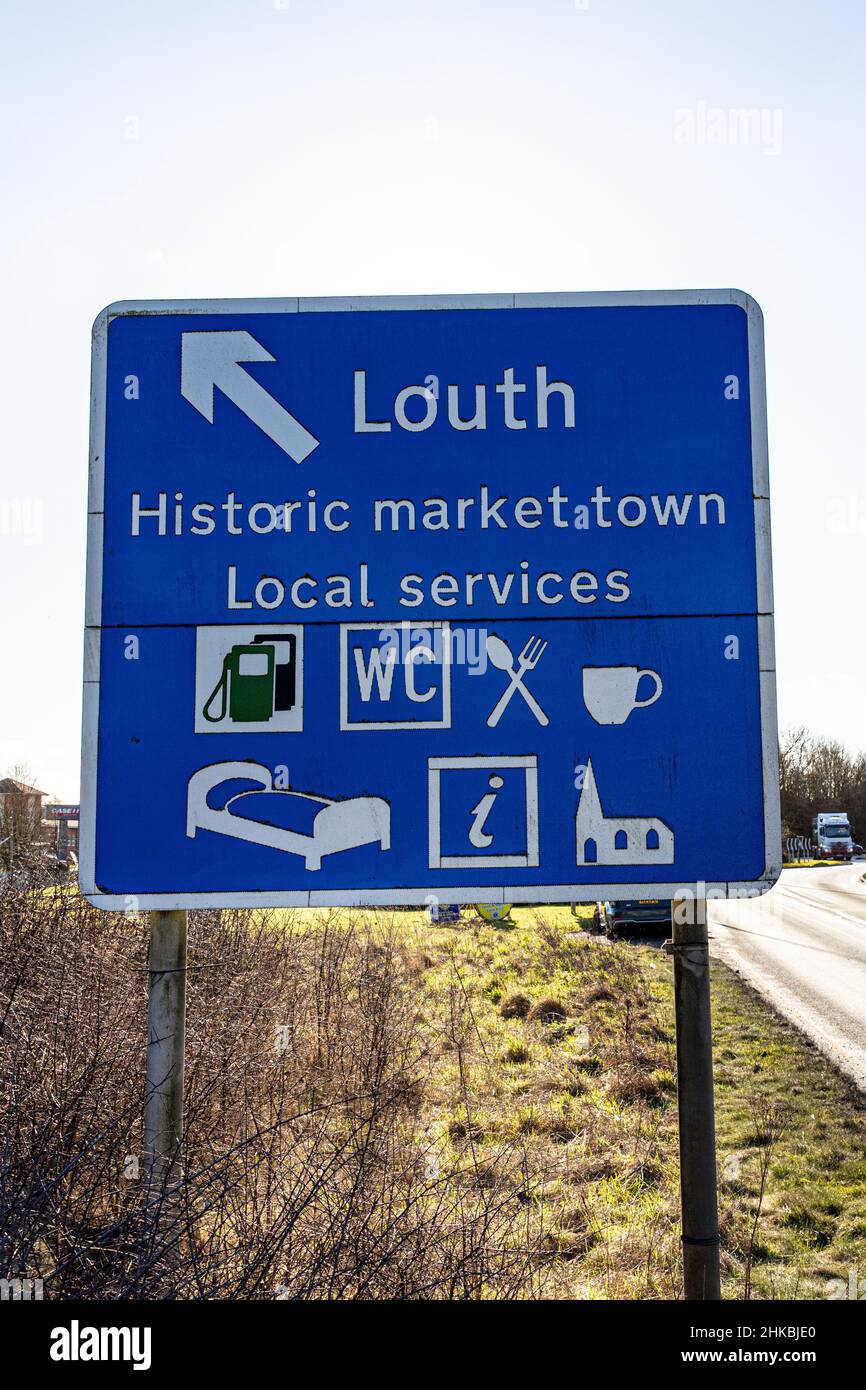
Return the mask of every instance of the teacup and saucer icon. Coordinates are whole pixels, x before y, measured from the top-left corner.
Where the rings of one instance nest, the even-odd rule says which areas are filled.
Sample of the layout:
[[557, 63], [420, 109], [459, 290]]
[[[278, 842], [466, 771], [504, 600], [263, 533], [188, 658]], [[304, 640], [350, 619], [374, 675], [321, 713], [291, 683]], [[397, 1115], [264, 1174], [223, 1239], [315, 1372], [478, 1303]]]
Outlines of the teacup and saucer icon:
[[[583, 695], [585, 706], [595, 722], [601, 725], [623, 725], [634, 710], [647, 707], [655, 703], [662, 693], [663, 683], [659, 673], [653, 670], [630, 665], [583, 667]], [[653, 686], [652, 693], [641, 699], [638, 694], [642, 680], [652, 680]]]

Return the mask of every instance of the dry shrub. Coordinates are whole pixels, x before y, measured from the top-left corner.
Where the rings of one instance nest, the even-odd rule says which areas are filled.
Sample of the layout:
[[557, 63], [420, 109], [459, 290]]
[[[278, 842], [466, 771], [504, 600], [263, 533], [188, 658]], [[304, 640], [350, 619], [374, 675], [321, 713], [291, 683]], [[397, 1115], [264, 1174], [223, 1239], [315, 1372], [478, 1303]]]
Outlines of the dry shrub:
[[514, 1298], [527, 1290], [534, 1245], [526, 1224], [527, 1193], [489, 1160], [455, 1159], [444, 1137], [426, 1127], [421, 1101], [432, 1062], [419, 1016], [421, 966], [392, 925], [361, 924], [333, 914], [303, 927], [289, 914], [253, 917], [245, 912], [190, 913], [185, 1129], [175, 1174], [160, 1191], [147, 1188], [141, 1159], [146, 1027], [146, 919], [92, 910], [78, 894], [17, 877], [0, 895], [0, 1275], [42, 1277], [48, 1298]]
[[519, 992], [513, 992], [506, 997], [500, 1006], [500, 1015], [505, 1019], [527, 1018], [533, 1003], [528, 996]]
[[529, 1010], [526, 1016], [528, 1022], [540, 1022], [549, 1024], [562, 1022], [568, 1015], [568, 1010], [558, 999], [547, 997], [537, 1000]]

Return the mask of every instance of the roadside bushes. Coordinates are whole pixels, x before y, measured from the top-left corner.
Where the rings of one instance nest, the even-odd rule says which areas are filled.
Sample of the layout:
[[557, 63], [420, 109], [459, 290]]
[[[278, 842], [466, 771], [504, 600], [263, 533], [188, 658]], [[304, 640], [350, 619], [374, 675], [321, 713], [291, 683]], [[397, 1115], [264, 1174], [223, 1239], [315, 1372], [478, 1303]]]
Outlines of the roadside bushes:
[[457, 1171], [448, 1139], [428, 1130], [420, 1105], [431, 1064], [419, 1012], [421, 966], [389, 920], [358, 926], [334, 915], [300, 927], [292, 914], [192, 913], [190, 919], [185, 1130], [179, 1165], [167, 1186], [149, 1191], [142, 1156], [146, 1015], [146, 918], [97, 912], [71, 888], [46, 885], [34, 876], [4, 883], [0, 900], [0, 1275], [43, 1278], [45, 1298], [516, 1298], [526, 1286], [535, 1256], [524, 1201], [486, 1156], [482, 1175], [464, 1155]]

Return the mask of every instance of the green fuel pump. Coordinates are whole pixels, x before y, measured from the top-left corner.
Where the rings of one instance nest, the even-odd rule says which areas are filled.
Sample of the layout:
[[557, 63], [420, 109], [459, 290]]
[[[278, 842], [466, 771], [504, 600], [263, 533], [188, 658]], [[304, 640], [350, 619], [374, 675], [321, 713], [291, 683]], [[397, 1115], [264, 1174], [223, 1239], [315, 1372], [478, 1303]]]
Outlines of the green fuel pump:
[[[275, 651], [273, 646], [258, 643], [249, 645], [236, 645], [224, 657], [222, 672], [202, 711], [204, 717], [208, 722], [217, 723], [228, 717], [233, 722], [263, 722], [269, 720], [274, 712], [275, 664]], [[215, 714], [211, 712], [218, 699], [220, 711]]]

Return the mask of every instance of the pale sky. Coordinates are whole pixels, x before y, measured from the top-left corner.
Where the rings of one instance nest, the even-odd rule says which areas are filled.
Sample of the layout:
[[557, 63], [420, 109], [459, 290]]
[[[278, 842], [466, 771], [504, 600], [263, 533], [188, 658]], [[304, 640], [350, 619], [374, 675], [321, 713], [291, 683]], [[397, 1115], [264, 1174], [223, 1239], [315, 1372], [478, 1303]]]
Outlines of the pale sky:
[[[861, 0], [728, 0], [523, 0], [367, 0], [140, 0], [136, 3], [3, 0], [0, 40], [0, 269], [4, 323], [0, 347], [2, 381], [0, 774], [24, 762], [38, 786], [65, 799], [77, 799], [84, 578], [90, 325], [100, 307], [119, 299], [711, 287], [740, 287], [759, 299], [766, 327], [780, 712], [783, 723], [802, 722], [862, 749], [866, 654], [861, 613], [866, 543], [862, 410], [866, 372], [866, 184], [864, 180], [866, 7]], [[729, 111], [758, 110], [752, 139], [707, 143]]]

